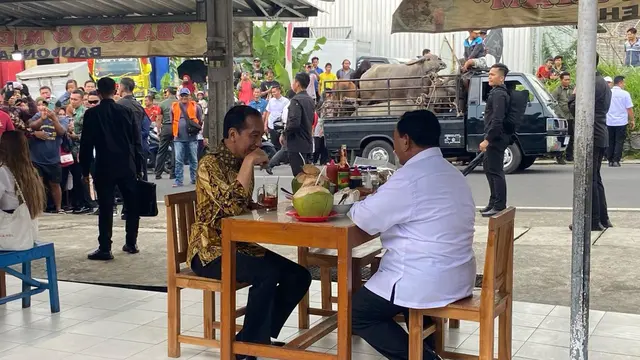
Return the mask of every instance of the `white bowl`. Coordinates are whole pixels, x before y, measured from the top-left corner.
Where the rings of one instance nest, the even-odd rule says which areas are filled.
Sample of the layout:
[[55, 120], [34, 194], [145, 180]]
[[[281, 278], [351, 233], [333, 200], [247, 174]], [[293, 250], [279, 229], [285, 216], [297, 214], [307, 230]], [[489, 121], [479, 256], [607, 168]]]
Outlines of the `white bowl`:
[[340, 215], [346, 215], [349, 211], [353, 205], [353, 202], [352, 204], [348, 204], [334, 205], [333, 207], [333, 211]]

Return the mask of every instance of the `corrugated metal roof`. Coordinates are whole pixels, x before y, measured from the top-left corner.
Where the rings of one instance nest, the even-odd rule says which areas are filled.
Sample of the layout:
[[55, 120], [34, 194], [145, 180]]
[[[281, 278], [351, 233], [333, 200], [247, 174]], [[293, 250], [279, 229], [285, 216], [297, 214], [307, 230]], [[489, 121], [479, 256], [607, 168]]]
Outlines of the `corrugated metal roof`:
[[[68, 0], [29, 0], [25, 1], [13, 0], [0, 0], [0, 26], [45, 26], [88, 25], [157, 22], [177, 22], [202, 21], [204, 17], [204, 2], [213, 0]], [[245, 18], [249, 20], [269, 20], [280, 19], [303, 20], [311, 16], [316, 16], [318, 12], [317, 8], [305, 0], [232, 0], [234, 12], [234, 17]]]

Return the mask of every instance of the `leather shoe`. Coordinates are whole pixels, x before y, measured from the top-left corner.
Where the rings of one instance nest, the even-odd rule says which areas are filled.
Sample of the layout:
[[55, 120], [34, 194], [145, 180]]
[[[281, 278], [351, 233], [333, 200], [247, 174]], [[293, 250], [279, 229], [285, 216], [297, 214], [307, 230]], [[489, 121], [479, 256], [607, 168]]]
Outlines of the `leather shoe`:
[[88, 255], [88, 259], [91, 260], [95, 260], [104, 261], [113, 260], [114, 258], [111, 252], [109, 251], [105, 251], [98, 249]]
[[605, 222], [601, 224], [606, 228], [610, 228], [614, 227], [610, 220], [608, 220]]
[[272, 340], [271, 343], [272, 346], [283, 347], [287, 344], [284, 342]]
[[481, 213], [482, 217], [490, 217], [496, 215], [502, 211], [495, 208], [493, 208], [485, 212], [483, 212]]
[[489, 211], [493, 209], [493, 205], [487, 205], [487, 206], [479, 210], [480, 213], [483, 213]]
[[[592, 225], [591, 230], [592, 231], [603, 231], [607, 228], [601, 224], [596, 224], [598, 225]], [[569, 230], [573, 231], [573, 227], [571, 223], [569, 226]]]
[[137, 245], [133, 245], [125, 244], [122, 249], [123, 251], [131, 254], [135, 254], [139, 253], [139, 249], [138, 249]]

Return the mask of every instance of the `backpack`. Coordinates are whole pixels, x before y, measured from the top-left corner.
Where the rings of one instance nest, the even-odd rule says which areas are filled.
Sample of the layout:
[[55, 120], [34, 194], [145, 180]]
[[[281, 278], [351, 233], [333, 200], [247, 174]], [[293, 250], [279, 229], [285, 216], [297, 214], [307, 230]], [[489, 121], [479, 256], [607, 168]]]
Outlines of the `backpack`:
[[503, 123], [504, 131], [507, 135], [513, 135], [516, 133], [518, 125], [521, 121], [524, 114], [529, 101], [529, 90], [510, 90], [509, 93], [510, 99], [509, 103], [509, 107], [507, 115]]

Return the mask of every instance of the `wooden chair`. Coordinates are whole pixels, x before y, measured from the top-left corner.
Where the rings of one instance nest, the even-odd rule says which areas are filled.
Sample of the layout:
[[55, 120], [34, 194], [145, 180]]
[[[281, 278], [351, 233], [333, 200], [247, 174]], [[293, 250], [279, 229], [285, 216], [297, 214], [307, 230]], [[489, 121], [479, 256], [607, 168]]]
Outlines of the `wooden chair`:
[[[309, 329], [309, 315], [328, 316], [333, 314], [333, 309], [332, 304], [337, 302], [337, 297], [332, 296], [331, 277], [331, 268], [337, 268], [337, 250], [313, 248], [299, 248], [298, 253], [298, 260], [299, 264], [306, 267], [313, 266], [318, 266], [320, 270], [321, 294], [321, 308], [311, 308], [309, 304], [309, 294], [302, 300], [299, 306], [299, 328], [304, 329]], [[376, 256], [381, 253], [382, 247], [379, 239], [373, 240], [354, 249], [352, 255], [352, 277], [353, 281], [352, 286], [353, 292], [360, 288], [364, 282], [362, 279], [362, 268], [371, 264], [375, 261]]]
[[[409, 350], [409, 360], [415, 360], [422, 359], [422, 320], [424, 315], [445, 319], [444, 318], [480, 322], [480, 333], [479, 356], [444, 351], [438, 354], [447, 359], [465, 359], [494, 360], [494, 319], [499, 316], [498, 345], [498, 360], [510, 360], [512, 355], [512, 297], [513, 275], [513, 252], [515, 208], [511, 207], [490, 218], [489, 223], [489, 232], [485, 259], [482, 288], [479, 294], [475, 293], [471, 296], [441, 308], [431, 309], [410, 309]], [[443, 326], [439, 326], [438, 331], [444, 332]], [[444, 333], [438, 336], [444, 340]], [[437, 322], [443, 324], [442, 319]]]
[[[167, 275], [168, 309], [168, 357], [179, 358], [181, 354], [180, 343], [220, 348], [220, 344], [215, 335], [215, 329], [220, 329], [220, 322], [216, 322], [215, 311], [215, 292], [221, 292], [222, 288], [221, 281], [197, 276], [189, 269], [180, 267], [186, 261], [189, 236], [191, 232], [191, 226], [195, 220], [196, 195], [195, 191], [165, 195], [167, 223]], [[181, 306], [180, 291], [186, 288], [203, 290], [204, 316], [204, 339], [192, 336], [181, 335]], [[236, 310], [236, 318], [244, 315], [246, 309], [243, 307]], [[243, 284], [238, 284], [236, 289], [241, 289], [249, 285]], [[238, 326], [238, 330], [242, 327]]]
[[[0, 251], [0, 305], [18, 299], [22, 299], [22, 308], [29, 308], [31, 305], [31, 297], [45, 291], [49, 291], [51, 313], [56, 313], [60, 311], [57, 274], [57, 269], [55, 259], [55, 251], [53, 243], [36, 243], [34, 247], [30, 249], [21, 251]], [[47, 282], [42, 282], [31, 277], [31, 262], [39, 259], [45, 259], [47, 276]], [[22, 292], [7, 296], [6, 291], [6, 286], [5, 273], [16, 277], [22, 281]], [[9, 266], [21, 264], [22, 268], [22, 272], [18, 272]]]

